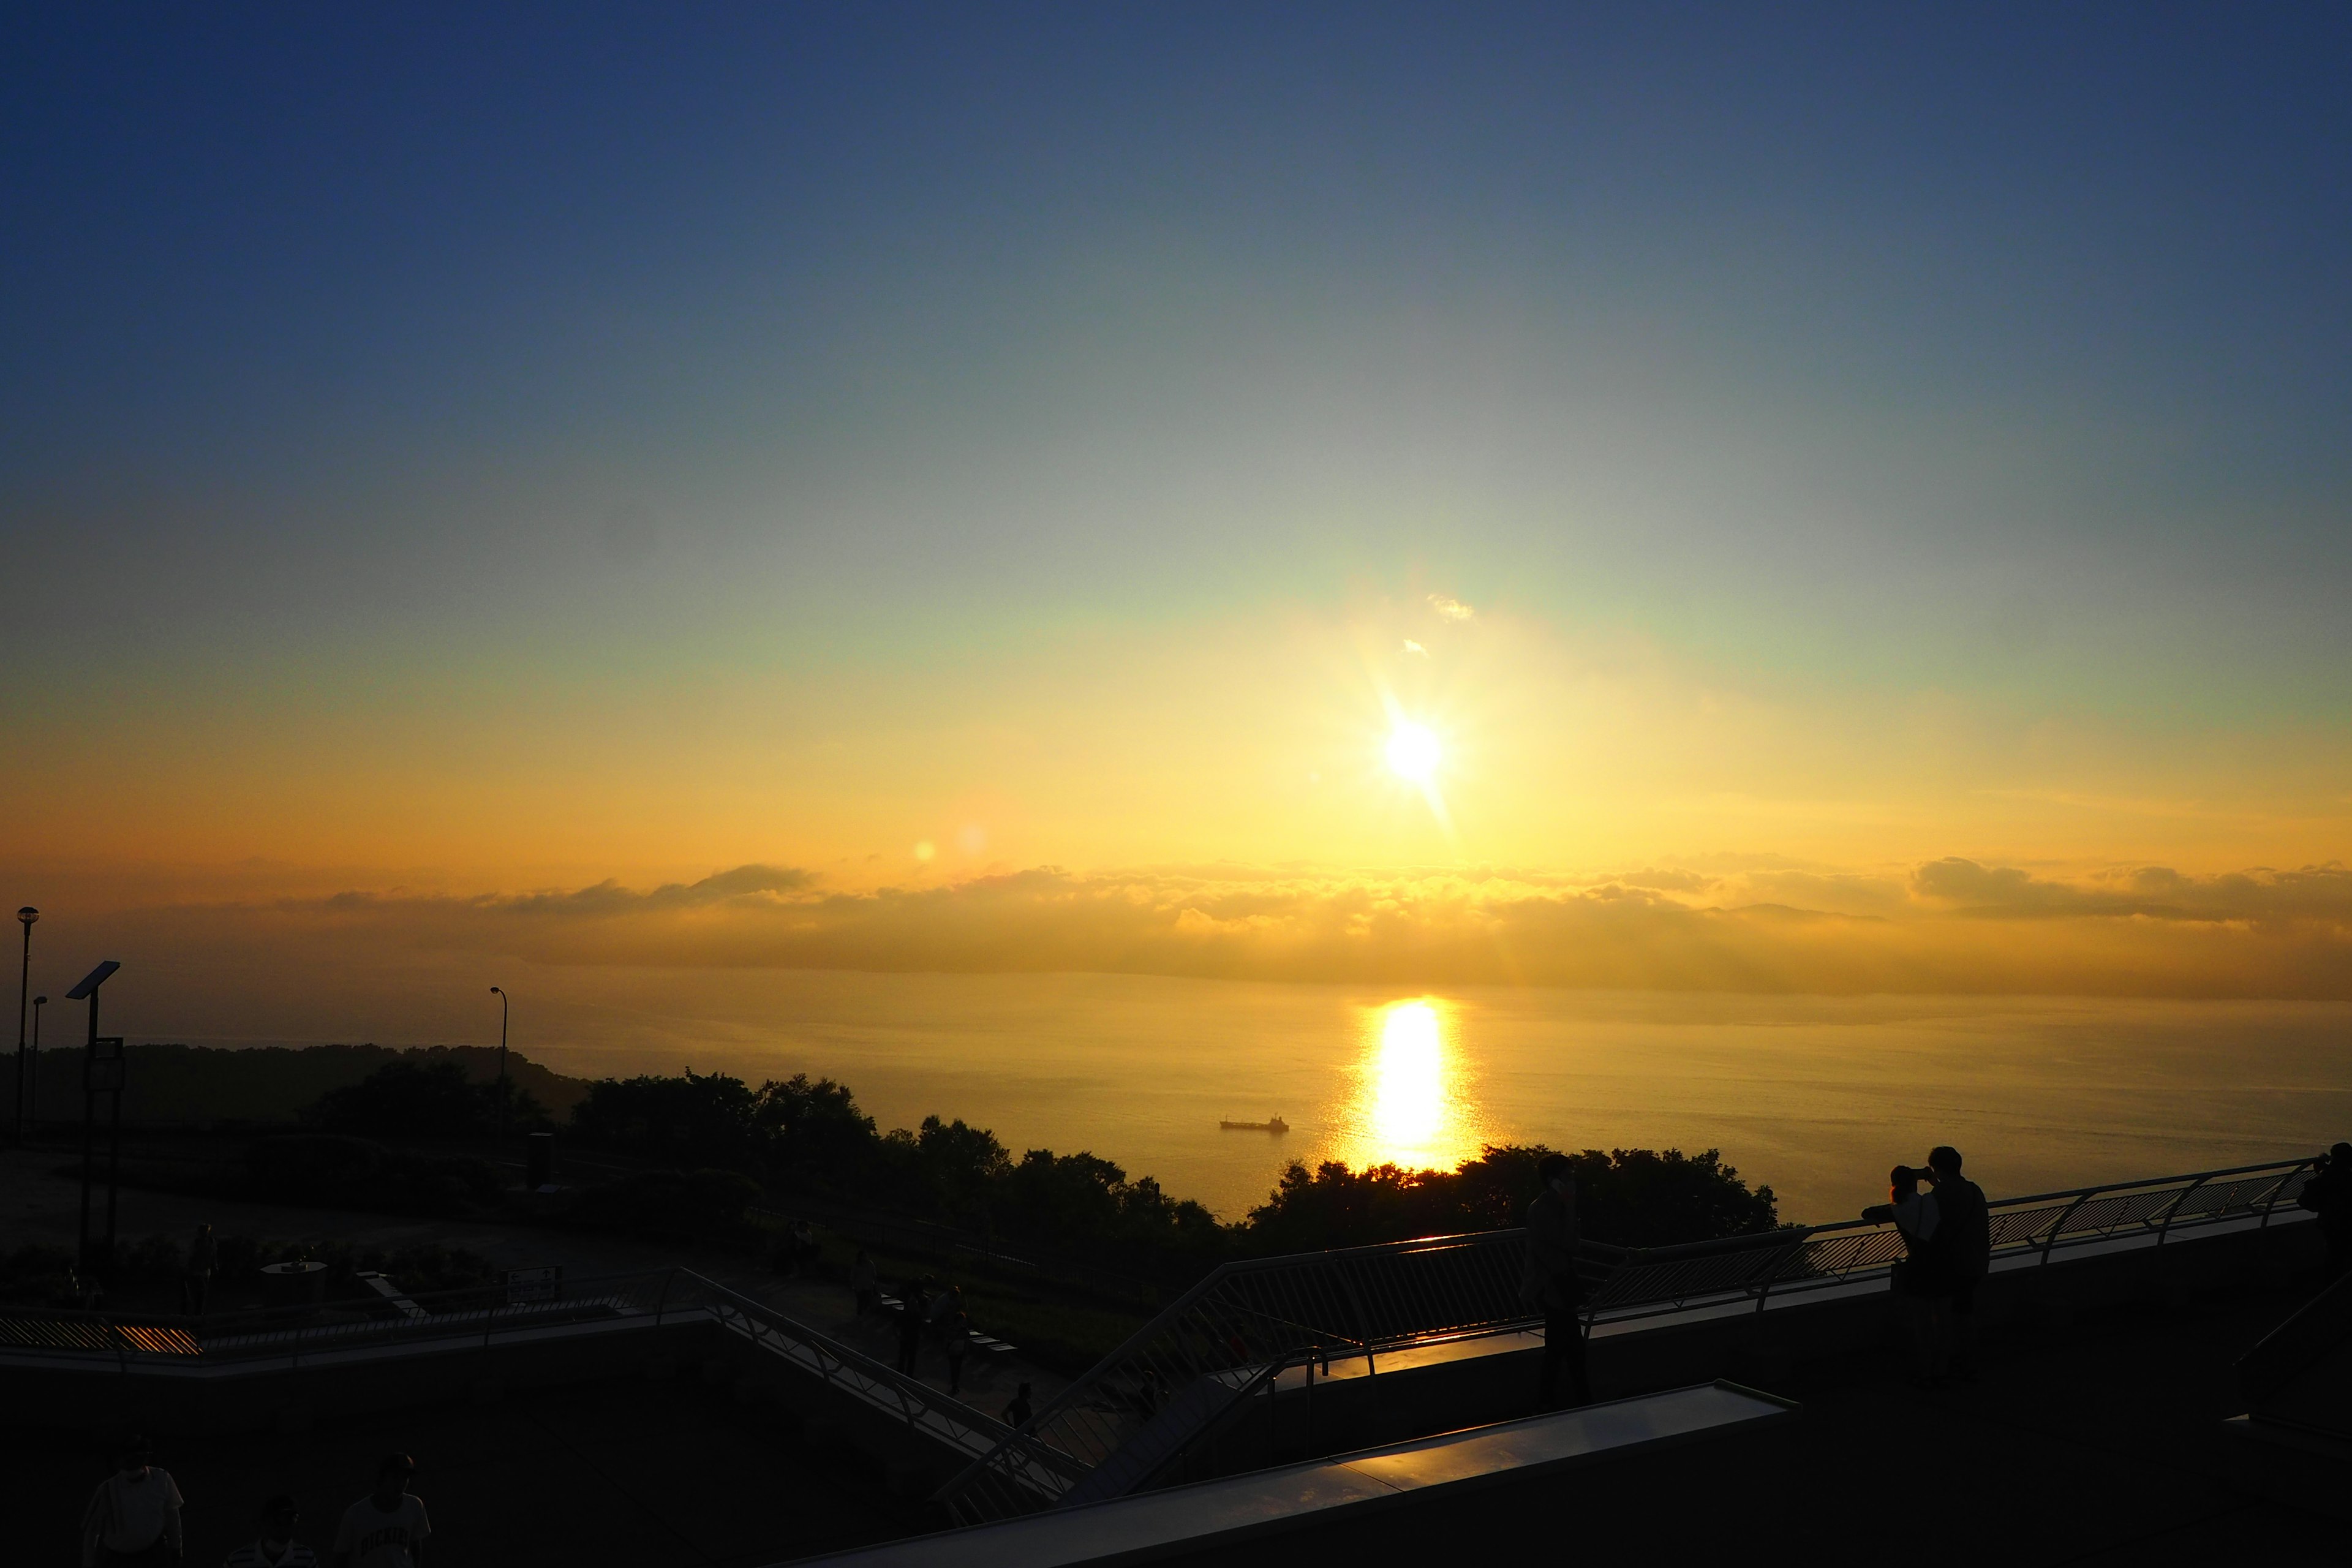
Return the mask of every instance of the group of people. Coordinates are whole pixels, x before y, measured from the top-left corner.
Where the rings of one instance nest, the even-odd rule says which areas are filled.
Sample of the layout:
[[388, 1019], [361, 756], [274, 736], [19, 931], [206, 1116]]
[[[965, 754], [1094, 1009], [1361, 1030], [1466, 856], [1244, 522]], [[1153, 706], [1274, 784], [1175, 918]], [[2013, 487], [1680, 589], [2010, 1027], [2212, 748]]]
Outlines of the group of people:
[[960, 1395], [962, 1373], [971, 1338], [971, 1327], [960, 1285], [938, 1290], [934, 1281], [927, 1278], [909, 1281], [903, 1286], [896, 1323], [899, 1350], [896, 1370], [909, 1376], [918, 1374], [921, 1345], [927, 1334], [939, 1340], [946, 1352], [950, 1395]]
[[1932, 1150], [1924, 1167], [1896, 1165], [1890, 1173], [1889, 1202], [1864, 1209], [1864, 1219], [1895, 1224], [1906, 1253], [1893, 1268], [1895, 1292], [1904, 1304], [1914, 1351], [1913, 1383], [1925, 1387], [1941, 1386], [1950, 1377], [1973, 1381], [1973, 1335], [1977, 1289], [1989, 1271], [1991, 1245], [1989, 1206], [1982, 1190], [1962, 1174], [1962, 1157], [1955, 1148], [1944, 1144]]
[[811, 1223], [803, 1217], [793, 1221], [779, 1233], [773, 1244], [772, 1260], [776, 1272], [786, 1277], [814, 1270], [821, 1259], [822, 1249]]
[[[116, 1468], [94, 1491], [84, 1515], [81, 1560], [85, 1568], [163, 1568], [184, 1559], [183, 1496], [171, 1474], [153, 1464], [152, 1446], [144, 1437], [131, 1437], [121, 1445]], [[408, 1456], [397, 1453], [382, 1458], [372, 1491], [342, 1511], [331, 1550], [331, 1568], [421, 1568], [424, 1542], [432, 1533], [425, 1505], [407, 1489], [416, 1467]], [[292, 1496], [279, 1493], [261, 1505], [257, 1536], [229, 1552], [223, 1568], [320, 1568], [318, 1552], [296, 1538], [301, 1510]]]
[[[911, 1376], [918, 1373], [922, 1342], [928, 1332], [940, 1340], [948, 1361], [950, 1394], [960, 1394], [963, 1368], [973, 1333], [961, 1286], [940, 1290], [929, 1277], [906, 1282], [895, 1317], [899, 1349], [896, 1370]], [[862, 1318], [884, 1313], [878, 1268], [867, 1249], [857, 1248], [849, 1273], [857, 1315]], [[1032, 1385], [1024, 1381], [1003, 1412], [1005, 1424], [1017, 1427], [1026, 1423], [1033, 1414]]]
[[[1923, 1386], [1938, 1386], [1949, 1378], [1973, 1379], [1973, 1333], [1977, 1289], [1989, 1271], [1991, 1245], [1989, 1205], [1980, 1188], [1962, 1174], [1962, 1155], [1948, 1144], [1932, 1150], [1924, 1166], [1897, 1165], [1890, 1173], [1889, 1202], [1865, 1210], [1864, 1219], [1895, 1224], [1906, 1253], [1894, 1269], [1894, 1289], [1904, 1304], [1915, 1358], [1913, 1380]], [[1538, 1165], [1542, 1188], [1527, 1213], [1528, 1248], [1520, 1291], [1523, 1304], [1543, 1316], [1545, 1342], [1537, 1398], [1538, 1410], [1557, 1409], [1563, 1373], [1572, 1405], [1589, 1404], [1591, 1396], [1581, 1307], [1584, 1290], [1577, 1268], [1579, 1233], [1575, 1169], [1569, 1157], [1552, 1153]], [[2352, 1180], [2347, 1178], [2347, 1228], [2352, 1234]], [[2352, 1178], [2352, 1147], [2343, 1147], [2347, 1177]]]

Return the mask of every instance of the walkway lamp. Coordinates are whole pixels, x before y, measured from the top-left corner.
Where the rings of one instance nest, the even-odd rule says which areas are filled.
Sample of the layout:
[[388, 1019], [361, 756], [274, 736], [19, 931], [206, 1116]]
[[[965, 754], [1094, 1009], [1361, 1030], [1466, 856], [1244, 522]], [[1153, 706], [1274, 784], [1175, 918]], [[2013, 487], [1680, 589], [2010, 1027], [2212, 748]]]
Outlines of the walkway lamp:
[[45, 994], [32, 998], [31, 1051], [28, 1065], [28, 1093], [29, 1124], [37, 1126], [37, 1121], [41, 1008], [48, 1004], [49, 999]]
[[501, 998], [501, 1035], [497, 1087], [499, 1131], [503, 1133], [507, 1127], [507, 1076], [509, 996], [499, 986], [493, 985], [488, 990]]
[[16, 915], [23, 928], [23, 963], [20, 979], [20, 1024], [16, 1062], [16, 1139], [20, 1145], [24, 1140], [26, 1121], [26, 998], [29, 994], [29, 954], [31, 930], [39, 918], [39, 910], [30, 905], [19, 909]]

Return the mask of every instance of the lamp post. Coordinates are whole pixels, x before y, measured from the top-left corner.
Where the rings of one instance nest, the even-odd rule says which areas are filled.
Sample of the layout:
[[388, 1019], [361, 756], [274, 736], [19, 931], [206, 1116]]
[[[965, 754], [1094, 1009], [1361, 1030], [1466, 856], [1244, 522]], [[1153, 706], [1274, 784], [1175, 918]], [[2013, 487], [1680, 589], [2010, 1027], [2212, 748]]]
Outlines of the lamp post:
[[27, 1073], [29, 1114], [28, 1126], [37, 1126], [40, 1040], [40, 1026], [41, 1010], [50, 1000], [46, 994], [34, 996], [31, 1005], [32, 1013], [31, 1049]]
[[93, 1157], [95, 1102], [99, 1092], [112, 1092], [114, 1132], [108, 1200], [108, 1267], [110, 1270], [116, 1209], [116, 1175], [119, 1170], [121, 1091], [122, 1067], [120, 1038], [109, 1042], [114, 1050], [102, 1068], [99, 1055], [100, 1040], [97, 1033], [100, 987], [121, 966], [118, 960], [103, 962], [66, 994], [68, 1000], [85, 1000], [89, 1005], [89, 1026], [85, 1059], [85, 1104], [82, 1176], [77, 1269], [86, 1277], [92, 1272], [89, 1218]]
[[16, 1139], [20, 1145], [24, 1141], [26, 1119], [26, 998], [29, 994], [29, 952], [31, 930], [39, 918], [38, 909], [26, 905], [18, 910], [17, 916], [23, 927], [23, 963], [20, 980], [20, 1025], [16, 1063]]
[[491, 993], [499, 995], [501, 1000], [501, 1038], [497, 1087], [499, 1130], [501, 1134], [506, 1131], [508, 1120], [506, 1086], [507, 1071], [509, 1005], [510, 999], [501, 987], [495, 985], [489, 988]]

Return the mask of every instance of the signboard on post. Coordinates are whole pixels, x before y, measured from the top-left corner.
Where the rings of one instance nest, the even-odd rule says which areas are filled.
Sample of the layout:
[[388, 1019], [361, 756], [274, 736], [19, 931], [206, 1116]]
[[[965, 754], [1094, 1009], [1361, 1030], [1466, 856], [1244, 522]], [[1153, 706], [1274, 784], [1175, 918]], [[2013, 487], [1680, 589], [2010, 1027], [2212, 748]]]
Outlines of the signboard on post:
[[85, 1062], [85, 1093], [121, 1092], [127, 1085], [127, 1060], [124, 1055], [124, 1037], [97, 1037], [90, 1041]]
[[537, 1268], [509, 1270], [506, 1275], [506, 1296], [509, 1305], [561, 1300], [562, 1273], [562, 1266], [545, 1266]]

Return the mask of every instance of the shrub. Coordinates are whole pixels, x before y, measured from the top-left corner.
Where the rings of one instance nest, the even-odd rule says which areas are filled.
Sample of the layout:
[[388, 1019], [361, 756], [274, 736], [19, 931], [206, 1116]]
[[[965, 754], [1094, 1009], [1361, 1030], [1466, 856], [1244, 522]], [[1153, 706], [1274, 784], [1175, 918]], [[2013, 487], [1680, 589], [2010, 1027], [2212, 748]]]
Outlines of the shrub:
[[[1523, 1223], [1527, 1206], [1540, 1188], [1535, 1167], [1552, 1152], [1541, 1146], [1498, 1145], [1450, 1173], [1408, 1171], [1388, 1164], [1358, 1172], [1334, 1162], [1311, 1170], [1296, 1162], [1286, 1168], [1267, 1203], [1251, 1211], [1245, 1224], [1252, 1251], [1276, 1253], [1370, 1244], [1435, 1234], [1511, 1228]], [[1714, 1149], [1691, 1157], [1681, 1151], [1590, 1150], [1569, 1156], [1577, 1169], [1580, 1219], [1587, 1237], [1625, 1247], [1656, 1247], [1770, 1230], [1777, 1222], [1776, 1199], [1769, 1185], [1750, 1190]]]
[[758, 1096], [740, 1079], [724, 1074], [697, 1075], [689, 1068], [681, 1079], [650, 1075], [597, 1081], [572, 1114], [572, 1129], [586, 1142], [633, 1153], [705, 1167], [741, 1167], [756, 1163], [762, 1152]]
[[69, 1248], [29, 1244], [0, 1257], [0, 1303], [67, 1307], [76, 1305], [74, 1256]]
[[[456, 1138], [486, 1136], [499, 1128], [502, 1091], [499, 1083], [478, 1084], [470, 1081], [465, 1065], [457, 1058], [445, 1057], [422, 1059], [400, 1059], [383, 1065], [361, 1082], [328, 1091], [310, 1109], [308, 1119], [329, 1131], [380, 1136]], [[542, 1125], [548, 1121], [543, 1108], [509, 1082], [503, 1089], [507, 1126]]]

